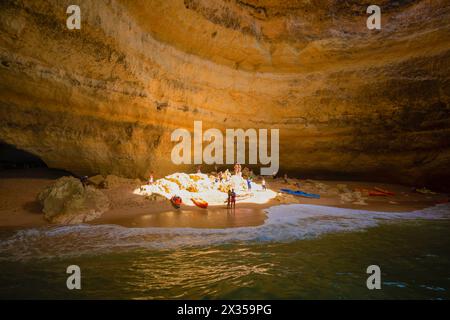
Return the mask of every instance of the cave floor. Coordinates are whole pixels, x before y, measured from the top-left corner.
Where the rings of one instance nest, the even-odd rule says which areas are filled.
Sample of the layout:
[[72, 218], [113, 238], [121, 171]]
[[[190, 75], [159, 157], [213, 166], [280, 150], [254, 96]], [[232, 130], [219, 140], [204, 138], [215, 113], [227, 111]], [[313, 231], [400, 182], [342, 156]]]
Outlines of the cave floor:
[[[130, 227], [182, 227], [205, 228], [225, 228], [262, 225], [266, 218], [265, 209], [282, 204], [307, 204], [385, 212], [407, 212], [432, 206], [448, 201], [448, 196], [444, 194], [420, 194], [413, 191], [411, 187], [399, 185], [357, 181], [322, 181], [312, 181], [324, 185], [330, 190], [336, 190], [344, 185], [349, 190], [370, 189], [374, 187], [380, 187], [394, 192], [395, 196], [377, 197], [364, 197], [364, 205], [348, 201], [343, 201], [342, 193], [328, 192], [321, 193], [321, 199], [308, 199], [281, 194], [276, 198], [264, 204], [237, 203], [236, 210], [227, 210], [225, 206], [210, 206], [207, 210], [194, 207], [183, 206], [178, 210], [174, 209], [169, 202], [161, 199], [152, 201], [145, 197], [133, 194], [134, 187], [127, 185], [120, 185], [114, 188], [101, 190], [111, 199], [111, 208], [99, 218], [89, 223], [96, 224], [115, 224]], [[40, 205], [36, 199], [39, 192], [58, 178], [68, 173], [46, 168], [34, 168], [32, 169], [13, 169], [0, 171], [0, 227], [13, 227], [22, 228], [44, 226], [49, 223], [44, 220]], [[287, 188], [296, 189], [296, 182], [304, 186], [308, 185], [308, 180], [298, 179], [288, 179], [287, 183], [282, 179], [267, 179], [268, 188], [277, 191], [281, 188]]]

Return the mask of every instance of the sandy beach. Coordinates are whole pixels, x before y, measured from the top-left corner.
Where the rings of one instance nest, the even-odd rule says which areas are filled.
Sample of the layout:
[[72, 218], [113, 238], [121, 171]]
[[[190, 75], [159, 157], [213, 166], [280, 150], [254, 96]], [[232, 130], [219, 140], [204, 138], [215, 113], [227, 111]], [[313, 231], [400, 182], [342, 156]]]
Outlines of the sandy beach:
[[[134, 186], [124, 184], [101, 190], [107, 195], [111, 202], [110, 209], [99, 218], [88, 223], [95, 224], [115, 224], [128, 227], [182, 227], [205, 228], [224, 228], [262, 225], [266, 218], [265, 209], [282, 204], [297, 203], [386, 212], [407, 212], [432, 206], [448, 201], [447, 195], [438, 193], [424, 195], [413, 191], [411, 187], [392, 184], [350, 181], [323, 181], [313, 180], [332, 189], [339, 185], [344, 185], [351, 190], [367, 189], [378, 187], [394, 192], [395, 196], [377, 197], [367, 197], [366, 206], [343, 201], [339, 194], [322, 193], [320, 199], [311, 199], [281, 194], [264, 204], [238, 203], [235, 210], [228, 210], [225, 205], [217, 206], [211, 206], [206, 210], [191, 206], [182, 205], [180, 209], [174, 209], [168, 200], [162, 199], [152, 200], [147, 197], [133, 194]], [[0, 227], [14, 227], [23, 228], [49, 225], [44, 218], [40, 204], [36, 199], [39, 192], [52, 183], [58, 178], [68, 174], [67, 172], [43, 168], [23, 169], [4, 170], [0, 172]], [[308, 180], [288, 178], [288, 184], [281, 178], [274, 179], [270, 178], [266, 180], [268, 188], [277, 192], [281, 188], [287, 188], [296, 189], [296, 183], [304, 184]]]
[[[280, 188], [304, 189], [312, 193], [315, 185], [323, 189], [320, 199], [310, 199], [281, 194], [263, 204], [237, 202], [236, 211], [228, 210], [225, 205], [211, 206], [207, 210], [185, 205], [176, 210], [166, 198], [139, 195], [131, 181], [98, 189], [110, 200], [110, 209], [97, 218], [84, 224], [58, 225], [47, 222], [36, 198], [38, 193], [68, 172], [41, 169], [18, 169], [0, 172], [0, 258], [2, 265], [0, 275], [0, 298], [77, 299], [334, 299], [372, 299], [425, 298], [448, 299], [448, 234], [449, 230], [448, 205], [434, 206], [448, 200], [445, 194], [419, 194], [407, 186], [362, 182], [338, 181], [321, 181], [302, 179], [266, 179], [267, 187], [277, 192]], [[395, 196], [364, 197], [356, 201], [344, 201], [350, 192], [335, 192], [344, 186], [348, 191], [380, 187], [394, 192]], [[384, 269], [382, 290], [366, 290], [366, 267], [374, 262]], [[83, 269], [83, 290], [66, 290], [66, 268], [74, 263]]]

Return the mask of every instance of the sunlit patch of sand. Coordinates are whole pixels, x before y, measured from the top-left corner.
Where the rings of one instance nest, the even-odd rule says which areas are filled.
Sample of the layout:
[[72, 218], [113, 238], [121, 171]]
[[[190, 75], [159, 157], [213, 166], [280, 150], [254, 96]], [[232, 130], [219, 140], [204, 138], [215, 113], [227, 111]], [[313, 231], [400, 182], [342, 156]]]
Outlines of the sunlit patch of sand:
[[199, 173], [195, 174], [175, 173], [158, 180], [151, 184], [144, 185], [134, 190], [134, 194], [146, 196], [156, 194], [164, 197], [170, 199], [174, 196], [178, 196], [182, 198], [183, 204], [190, 206], [195, 206], [191, 199], [194, 198], [200, 198], [208, 202], [209, 205], [224, 205], [227, 200], [227, 189], [234, 189], [237, 196], [236, 201], [239, 203], [248, 203], [263, 204], [276, 197], [277, 193], [268, 189], [266, 190], [259, 184], [251, 182], [251, 190], [248, 190], [247, 181], [240, 175], [230, 175], [228, 179], [222, 179], [220, 182], [215, 176]]

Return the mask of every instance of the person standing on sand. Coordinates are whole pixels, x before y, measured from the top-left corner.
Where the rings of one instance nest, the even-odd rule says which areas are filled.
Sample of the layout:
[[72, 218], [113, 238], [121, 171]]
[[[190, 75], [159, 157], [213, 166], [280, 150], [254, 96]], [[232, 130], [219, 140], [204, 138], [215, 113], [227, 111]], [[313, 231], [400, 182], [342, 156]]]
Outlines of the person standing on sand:
[[149, 185], [152, 185], [154, 182], [154, 178], [152, 173], [149, 178], [149, 182], [148, 180]]
[[234, 210], [235, 209], [236, 203], [236, 194], [233, 188], [231, 191], [231, 206]]
[[228, 193], [227, 204], [227, 208], [230, 208], [231, 202], [231, 189], [228, 189]]
[[251, 191], [251, 179], [249, 176], [247, 179], [247, 183], [248, 191]]
[[266, 182], [264, 178], [262, 178], [262, 180], [261, 184], [264, 191], [268, 190], [266, 188]]
[[225, 181], [229, 181], [231, 177], [231, 175], [228, 169], [227, 168], [224, 174], [225, 178]]

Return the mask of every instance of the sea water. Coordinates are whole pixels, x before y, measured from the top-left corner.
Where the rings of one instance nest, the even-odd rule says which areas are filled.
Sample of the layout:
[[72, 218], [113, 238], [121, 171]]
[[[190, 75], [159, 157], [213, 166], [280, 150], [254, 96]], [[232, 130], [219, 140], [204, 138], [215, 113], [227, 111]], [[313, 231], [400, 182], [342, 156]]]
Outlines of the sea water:
[[[78, 225], [14, 230], [8, 229], [0, 230], [0, 298], [72, 298], [177, 299], [181, 298], [204, 299], [268, 299], [450, 299], [450, 208], [448, 204], [411, 212], [389, 213], [295, 204], [272, 207], [268, 211], [265, 223], [259, 226], [215, 229], [197, 228], [130, 228], [114, 225]], [[78, 265], [81, 270], [82, 290], [68, 290], [66, 286], [68, 265]], [[381, 268], [381, 290], [368, 290], [366, 284], [368, 266], [376, 264]]]

